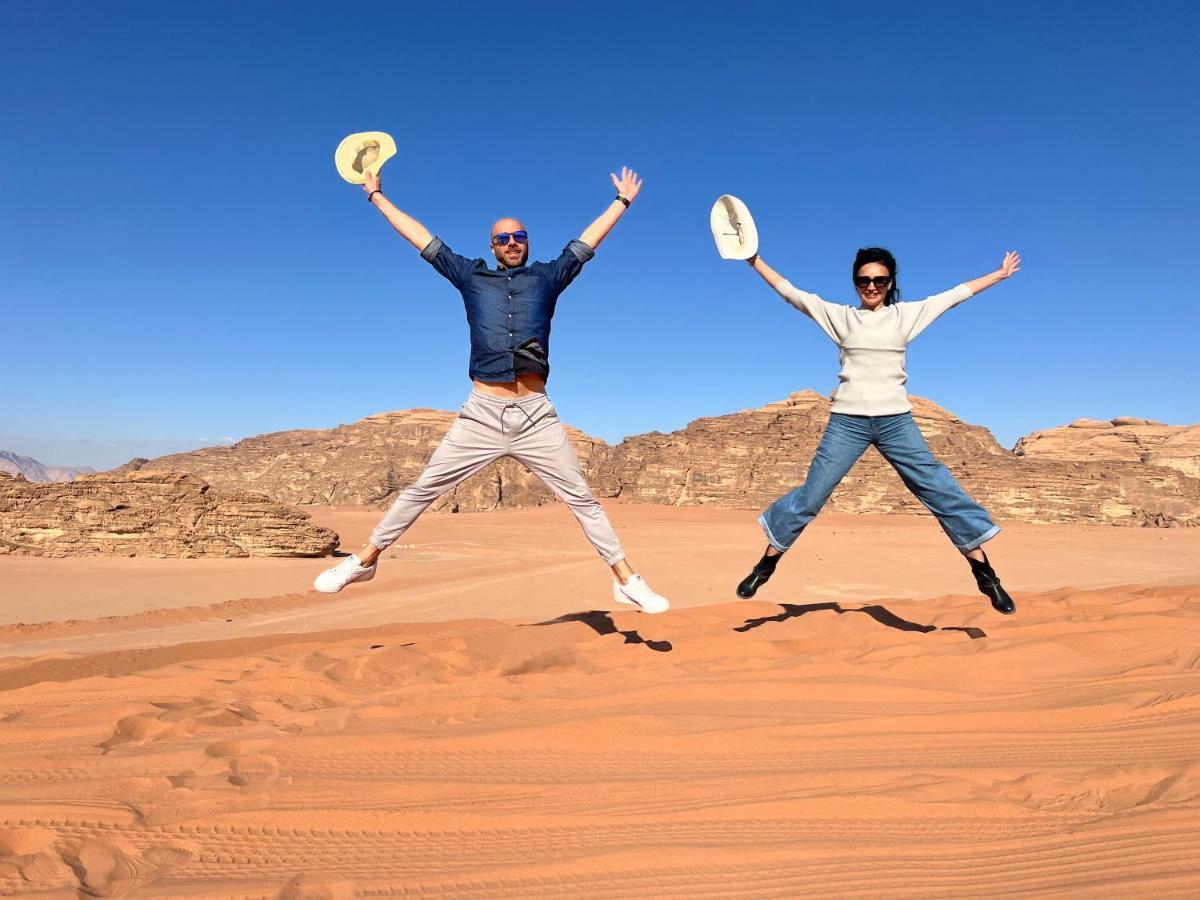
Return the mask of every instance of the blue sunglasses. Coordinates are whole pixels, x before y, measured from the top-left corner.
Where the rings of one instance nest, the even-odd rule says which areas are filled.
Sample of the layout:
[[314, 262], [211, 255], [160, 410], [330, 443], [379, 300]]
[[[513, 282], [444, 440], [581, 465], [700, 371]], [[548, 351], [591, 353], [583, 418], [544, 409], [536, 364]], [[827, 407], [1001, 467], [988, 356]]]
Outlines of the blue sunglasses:
[[491, 241], [493, 246], [504, 246], [509, 243], [510, 238], [518, 244], [523, 245], [527, 244], [528, 240], [528, 233], [524, 230], [520, 230], [511, 233], [503, 232], [493, 235]]

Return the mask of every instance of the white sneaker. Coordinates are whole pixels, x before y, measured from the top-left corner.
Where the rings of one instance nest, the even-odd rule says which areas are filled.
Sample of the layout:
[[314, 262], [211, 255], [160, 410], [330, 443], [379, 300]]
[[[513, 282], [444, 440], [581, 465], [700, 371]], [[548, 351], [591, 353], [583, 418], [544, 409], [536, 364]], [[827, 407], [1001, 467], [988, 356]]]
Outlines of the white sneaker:
[[324, 571], [315, 579], [313, 587], [318, 591], [326, 593], [337, 593], [349, 583], [370, 581], [376, 575], [377, 564], [373, 564], [369, 567], [362, 567], [357, 555], [352, 554], [337, 565]]
[[615, 602], [631, 606], [643, 612], [653, 614], [665, 612], [670, 608], [667, 599], [653, 591], [640, 575], [634, 575], [623, 585], [616, 579], [613, 584], [613, 597]]

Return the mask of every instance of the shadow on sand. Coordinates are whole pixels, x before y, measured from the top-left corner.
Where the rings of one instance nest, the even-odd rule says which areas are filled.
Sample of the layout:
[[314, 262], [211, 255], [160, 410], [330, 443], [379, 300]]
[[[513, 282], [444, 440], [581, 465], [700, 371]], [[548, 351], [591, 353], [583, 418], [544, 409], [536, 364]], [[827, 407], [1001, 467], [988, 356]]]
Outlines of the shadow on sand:
[[778, 615], [746, 620], [744, 624], [733, 629], [738, 632], [746, 632], [772, 622], [781, 622], [813, 612], [822, 611], [832, 611], [839, 614], [852, 613], [864, 613], [882, 625], [902, 631], [926, 633], [937, 631], [962, 632], [973, 640], [987, 637], [986, 631], [976, 627], [937, 626], [921, 624], [904, 619], [880, 605], [869, 605], [857, 608], [845, 608], [835, 602], [800, 604], [779, 604], [784, 611]]
[[622, 631], [618, 630], [609, 613], [604, 611], [593, 610], [584, 612], [567, 614], [554, 619], [523, 627], [538, 627], [573, 622], [581, 622], [587, 625], [600, 635], [619, 634], [623, 636], [625, 644], [642, 644], [651, 650], [659, 652], [667, 652], [672, 650], [673, 646], [669, 641], [647, 640], [633, 630]]

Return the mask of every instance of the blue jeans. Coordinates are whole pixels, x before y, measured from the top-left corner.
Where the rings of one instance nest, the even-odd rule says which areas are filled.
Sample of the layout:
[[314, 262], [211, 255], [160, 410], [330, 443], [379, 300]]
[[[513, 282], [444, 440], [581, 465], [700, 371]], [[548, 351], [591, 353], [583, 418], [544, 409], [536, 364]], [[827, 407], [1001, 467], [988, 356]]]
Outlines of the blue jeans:
[[898, 473], [906, 486], [934, 516], [956, 547], [965, 553], [977, 548], [1000, 531], [985, 509], [969, 497], [943, 464], [933, 457], [910, 412], [881, 416], [863, 416], [832, 413], [803, 484], [780, 498], [760, 516], [759, 521], [771, 545], [781, 552], [787, 551], [803, 530], [816, 516], [838, 484], [871, 443]]

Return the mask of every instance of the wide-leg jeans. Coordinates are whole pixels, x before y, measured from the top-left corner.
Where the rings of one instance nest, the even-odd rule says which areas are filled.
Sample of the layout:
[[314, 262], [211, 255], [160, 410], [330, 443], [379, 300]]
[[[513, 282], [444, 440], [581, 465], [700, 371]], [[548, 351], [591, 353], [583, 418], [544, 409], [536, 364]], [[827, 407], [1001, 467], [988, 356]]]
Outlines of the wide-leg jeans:
[[805, 482], [780, 498], [760, 516], [759, 521], [771, 545], [781, 552], [787, 551], [803, 530], [819, 512], [838, 484], [872, 443], [898, 473], [906, 486], [934, 516], [956, 547], [965, 553], [977, 548], [1001, 531], [986, 510], [971, 498], [956, 481], [945, 466], [934, 458], [910, 411], [899, 414], [880, 416], [863, 416], [833, 413], [809, 467]]

